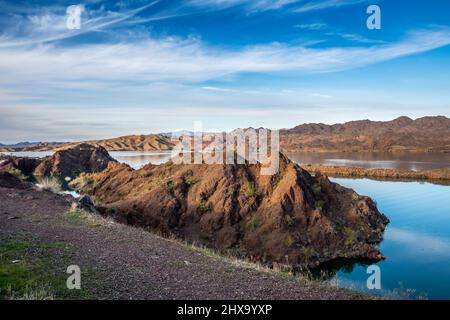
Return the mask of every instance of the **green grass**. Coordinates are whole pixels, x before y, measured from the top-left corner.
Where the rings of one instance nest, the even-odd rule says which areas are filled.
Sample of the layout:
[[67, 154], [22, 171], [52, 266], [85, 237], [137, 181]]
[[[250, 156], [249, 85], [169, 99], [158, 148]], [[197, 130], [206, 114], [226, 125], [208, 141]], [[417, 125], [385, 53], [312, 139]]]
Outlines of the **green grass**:
[[7, 168], [6, 171], [7, 172], [15, 176], [21, 180], [24, 181], [28, 180], [28, 179], [19, 169], [13, 168]]
[[247, 227], [251, 230], [255, 230], [256, 229], [261, 225], [262, 221], [261, 215], [255, 212], [253, 212], [250, 218], [247, 223]]
[[244, 192], [247, 197], [253, 197], [255, 194], [255, 186], [253, 182], [247, 181], [244, 186]]
[[[84, 290], [68, 290], [66, 287], [66, 280], [68, 276], [63, 268], [58, 269], [51, 257], [57, 251], [64, 252], [70, 248], [65, 243], [61, 242], [38, 243], [34, 241], [26, 240], [21, 237], [2, 237], [0, 240], [0, 300], [10, 299], [19, 300], [39, 300], [62, 299], [84, 299], [92, 297]], [[59, 262], [63, 262], [64, 255], [58, 255]]]
[[311, 258], [315, 253], [315, 252], [314, 248], [308, 247], [304, 247], [302, 250], [303, 257], [305, 262], [309, 262], [309, 261]]
[[315, 195], [320, 195], [322, 190], [321, 191], [321, 187], [320, 184], [316, 183], [312, 186], [312, 190]]
[[285, 223], [287, 227], [291, 227], [295, 225], [295, 220], [289, 215], [285, 215]]
[[344, 235], [346, 240], [345, 239], [346, 244], [351, 244], [355, 241], [357, 236], [356, 235], [355, 231], [353, 230], [349, 227], [344, 227], [343, 230]]
[[201, 201], [198, 207], [198, 210], [202, 213], [206, 213], [212, 210], [212, 206], [211, 204], [206, 202], [204, 199], [203, 201]]
[[285, 247], [290, 247], [294, 245], [295, 243], [295, 241], [293, 237], [289, 235], [288, 235], [285, 240], [284, 243], [287, 246]]
[[106, 226], [113, 223], [113, 221], [109, 219], [101, 217], [101, 216], [80, 210], [76, 210], [72, 211], [68, 211], [67, 218], [70, 224], [78, 226], [85, 225], [91, 227], [95, 227]]
[[317, 200], [319, 201], [316, 201], [315, 205], [315, 209], [321, 211], [322, 211], [325, 204], [325, 201], [321, 200]]
[[184, 179], [184, 183], [189, 186], [190, 186], [196, 183], [196, 181], [194, 177], [192, 176], [186, 176]]

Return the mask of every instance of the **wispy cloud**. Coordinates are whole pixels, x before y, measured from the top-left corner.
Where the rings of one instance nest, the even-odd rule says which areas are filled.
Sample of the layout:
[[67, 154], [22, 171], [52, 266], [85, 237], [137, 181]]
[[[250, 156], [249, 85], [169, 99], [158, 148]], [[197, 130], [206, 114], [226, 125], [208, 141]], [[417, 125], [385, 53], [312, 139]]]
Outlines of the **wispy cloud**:
[[293, 26], [296, 28], [309, 30], [313, 30], [313, 31], [326, 29], [328, 25], [325, 23], [311, 23], [307, 24], [298, 24]]
[[275, 10], [287, 8], [289, 11], [296, 12], [304, 12], [328, 9], [329, 8], [335, 8], [360, 3], [368, 0], [318, 0], [314, 1], [296, 0], [191, 0], [188, 2], [191, 6], [212, 8], [219, 9], [223, 9], [240, 6], [248, 11], [255, 12], [262, 11]]
[[0, 51], [0, 71], [3, 76], [0, 83], [46, 82], [51, 81], [117, 81], [121, 82], [136, 81], [150, 82], [161, 81], [200, 82], [243, 73], [291, 72], [302, 73], [318, 73], [340, 71], [428, 51], [450, 44], [450, 27], [416, 31], [409, 34], [404, 40], [387, 44], [379, 44], [361, 47], [357, 46], [322, 48], [311, 48], [300, 45], [273, 44], [248, 46], [240, 49], [230, 50], [207, 45], [197, 38], [180, 38], [170, 37], [159, 39], [148, 38], [134, 42], [111, 44], [87, 44], [71, 47], [63, 47], [52, 45], [28, 46], [26, 50], [9, 46], [9, 41], [2, 41], [3, 47]]
[[[23, 29], [19, 35], [13, 33], [16, 30], [4, 30], [1, 35], [0, 40], [0, 47], [14, 47], [25, 46], [48, 43], [62, 40], [88, 33], [101, 31], [128, 20], [134, 17], [145, 10], [157, 4], [160, 0], [157, 0], [135, 9], [120, 12], [108, 11], [103, 8], [94, 11], [84, 10], [84, 17], [82, 21], [82, 28], [77, 30], [69, 30], [66, 26], [66, 17], [65, 12], [58, 14], [62, 8], [55, 9], [44, 13], [27, 15], [25, 22], [21, 16], [13, 16], [17, 21], [11, 21], [11, 25], [15, 26], [17, 23]], [[139, 23], [170, 18], [174, 15], [154, 15], [145, 19], [137, 19], [134, 23]]]
[[370, 39], [359, 34], [353, 33], [330, 32], [329, 32], [325, 34], [329, 36], [334, 36], [353, 42], [370, 44], [381, 43], [385, 43], [385, 41], [376, 39]]
[[307, 12], [311, 11], [322, 10], [332, 8], [336, 8], [345, 6], [352, 5], [364, 2], [367, 2], [367, 0], [317, 0], [315, 1], [310, 1], [303, 4], [293, 10], [295, 12]]

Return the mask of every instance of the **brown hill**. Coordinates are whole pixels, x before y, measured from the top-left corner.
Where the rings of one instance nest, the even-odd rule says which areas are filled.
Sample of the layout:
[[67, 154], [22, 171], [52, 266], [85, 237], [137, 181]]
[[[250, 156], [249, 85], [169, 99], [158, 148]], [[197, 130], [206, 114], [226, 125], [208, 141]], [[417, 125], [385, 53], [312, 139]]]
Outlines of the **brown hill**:
[[81, 143], [87, 143], [91, 145], [104, 148], [108, 151], [164, 151], [172, 149], [174, 145], [173, 141], [166, 136], [154, 134], [148, 135], [132, 135], [109, 139], [95, 140], [71, 143], [51, 144], [38, 144], [29, 146], [22, 148], [10, 148], [8, 147], [0, 148], [0, 152], [29, 151], [38, 151], [61, 150], [73, 147]]
[[348, 122], [343, 124], [328, 125], [324, 124], [305, 124], [289, 129], [280, 131], [281, 149], [287, 152], [309, 151], [314, 152], [325, 152], [336, 151], [340, 152], [389, 151], [399, 151], [446, 152], [450, 151], [450, 119], [443, 116], [425, 117], [414, 120], [407, 117], [401, 117], [387, 122], [365, 120]]
[[[148, 135], [136, 135], [124, 136], [116, 138], [100, 140], [96, 140], [88, 141], [84, 142], [95, 146], [102, 147], [109, 151], [159, 151], [170, 150], [174, 145], [170, 139], [164, 136], [153, 134]], [[57, 148], [56, 150], [67, 148], [71, 148], [70, 147], [75, 144], [67, 144]]]
[[176, 165], [170, 162], [161, 166], [148, 165], [139, 170], [133, 170], [127, 165], [111, 162], [105, 171], [95, 174], [84, 174], [70, 184], [78, 191], [92, 196], [96, 203], [104, 207], [100, 211], [122, 222], [177, 236], [190, 242], [195, 242], [271, 265], [276, 264], [286, 264], [299, 268], [316, 265], [322, 262], [337, 258], [356, 258], [383, 259], [375, 244], [380, 242], [388, 219], [378, 211], [375, 204], [370, 198], [357, 195], [354, 191], [330, 182], [325, 176], [313, 176], [281, 155], [279, 173], [273, 176], [260, 176], [261, 165], [257, 164], [212, 165], [198, 164]]

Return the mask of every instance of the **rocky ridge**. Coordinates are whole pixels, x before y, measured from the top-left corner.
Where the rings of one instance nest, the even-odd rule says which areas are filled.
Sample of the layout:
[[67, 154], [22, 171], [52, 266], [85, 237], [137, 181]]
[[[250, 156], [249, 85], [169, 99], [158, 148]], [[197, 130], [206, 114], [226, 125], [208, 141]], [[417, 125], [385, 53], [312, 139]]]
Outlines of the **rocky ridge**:
[[378, 211], [375, 204], [370, 198], [361, 196], [351, 190], [331, 182], [323, 175], [313, 176], [280, 154], [280, 172], [272, 176], [260, 176], [261, 165], [257, 164], [212, 165], [200, 164], [176, 165], [170, 162], [161, 166], [148, 165], [139, 170], [134, 170], [127, 165], [111, 162], [105, 171], [92, 174], [83, 174], [70, 185], [79, 192], [91, 196], [102, 214], [110, 216], [124, 223], [149, 229], [227, 252], [269, 265], [284, 264], [298, 269], [316, 266], [320, 263], [338, 258], [360, 258], [377, 260], [384, 259], [377, 247], [382, 238], [388, 219]]

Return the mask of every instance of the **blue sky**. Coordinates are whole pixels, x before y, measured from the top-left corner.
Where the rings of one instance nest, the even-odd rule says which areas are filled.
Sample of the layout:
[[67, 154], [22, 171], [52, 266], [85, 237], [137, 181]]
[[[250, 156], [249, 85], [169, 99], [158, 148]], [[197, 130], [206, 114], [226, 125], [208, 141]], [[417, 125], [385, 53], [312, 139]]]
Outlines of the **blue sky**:
[[[246, 126], [284, 128], [307, 122], [334, 123], [360, 119], [387, 120], [403, 115], [415, 118], [426, 115], [450, 115], [450, 2], [445, 0], [416, 1], [396, 0], [276, 0], [98, 1], [0, 1], [0, 142], [7, 143], [25, 140], [73, 140], [112, 137], [120, 135], [192, 129], [194, 121], [202, 120], [205, 130], [225, 130]], [[84, 5], [80, 30], [68, 30], [66, 26], [66, 8], [74, 4]], [[370, 30], [366, 27], [367, 7], [373, 3], [381, 7], [382, 30]]]

